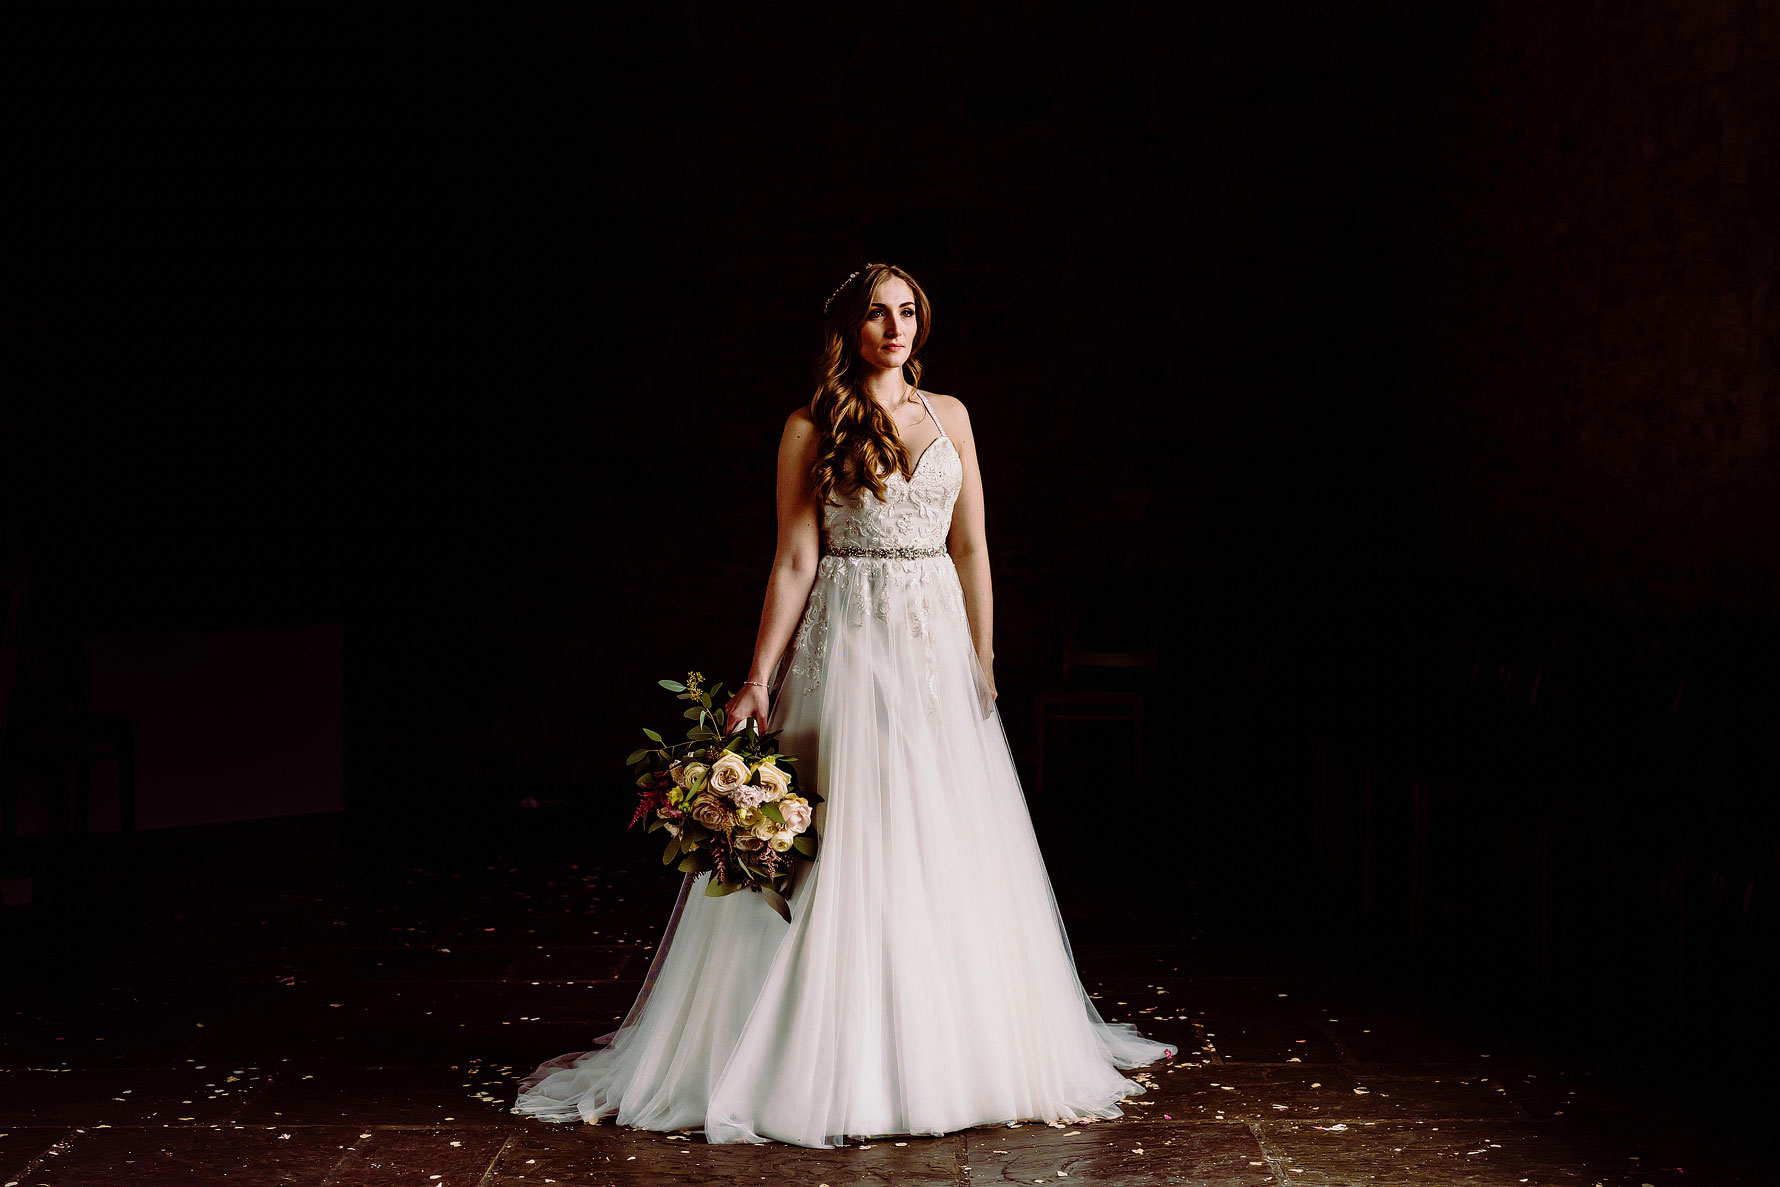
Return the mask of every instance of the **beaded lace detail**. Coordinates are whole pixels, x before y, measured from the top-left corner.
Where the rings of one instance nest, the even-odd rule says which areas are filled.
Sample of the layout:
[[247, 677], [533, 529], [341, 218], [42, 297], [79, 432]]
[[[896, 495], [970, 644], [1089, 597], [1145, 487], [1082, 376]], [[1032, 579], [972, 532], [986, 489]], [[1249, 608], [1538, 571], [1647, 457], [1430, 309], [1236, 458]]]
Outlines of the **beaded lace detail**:
[[962, 590], [945, 548], [952, 510], [962, 486], [963, 463], [923, 393], [916, 392], [940, 432], [919, 457], [908, 480], [896, 471], [885, 476], [885, 498], [881, 501], [866, 487], [823, 510], [823, 529], [827, 543], [794, 643], [790, 675], [802, 681], [806, 693], [821, 685], [835, 624], [833, 608], [844, 603], [850, 609], [844, 629], [864, 629], [867, 613], [888, 626], [893, 590], [903, 591], [904, 621], [896, 625], [924, 644], [923, 696], [930, 711], [937, 705], [932, 637], [929, 629], [932, 613], [965, 615]]

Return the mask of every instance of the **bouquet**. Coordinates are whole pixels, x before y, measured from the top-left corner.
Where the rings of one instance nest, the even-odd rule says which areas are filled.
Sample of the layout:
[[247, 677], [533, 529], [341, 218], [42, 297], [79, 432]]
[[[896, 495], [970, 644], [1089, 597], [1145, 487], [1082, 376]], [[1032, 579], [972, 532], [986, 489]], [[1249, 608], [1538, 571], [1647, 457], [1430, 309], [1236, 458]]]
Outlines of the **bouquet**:
[[777, 734], [761, 734], [751, 721], [741, 729], [730, 730], [720, 703], [721, 683], [704, 689], [700, 672], [689, 672], [685, 682], [664, 679], [657, 682], [681, 700], [691, 702], [682, 715], [692, 722], [683, 743], [666, 744], [661, 734], [646, 727], [642, 732], [657, 746], [632, 751], [626, 765], [637, 769], [638, 801], [628, 829], [648, 817], [647, 831], [664, 830], [669, 836], [662, 860], [688, 875], [711, 872], [705, 895], [721, 896], [740, 890], [758, 891], [788, 923], [791, 917], [787, 903], [797, 861], [815, 858], [819, 840], [813, 828], [813, 805], [823, 797], [798, 790], [794, 756], [776, 752]]

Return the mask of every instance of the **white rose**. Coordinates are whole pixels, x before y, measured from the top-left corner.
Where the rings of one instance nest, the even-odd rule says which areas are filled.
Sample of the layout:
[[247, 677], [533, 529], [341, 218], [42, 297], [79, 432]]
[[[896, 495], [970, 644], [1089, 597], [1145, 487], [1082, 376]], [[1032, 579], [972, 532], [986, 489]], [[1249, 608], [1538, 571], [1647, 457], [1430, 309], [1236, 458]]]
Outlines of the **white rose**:
[[712, 789], [726, 796], [730, 795], [747, 781], [749, 772], [747, 761], [733, 751], [726, 751], [716, 761], [710, 769], [710, 785]]
[[751, 827], [751, 834], [762, 840], [769, 840], [779, 829], [779, 825], [763, 813], [760, 817]]
[[777, 852], [784, 852], [792, 848], [794, 835], [790, 830], [782, 830], [773, 832], [768, 840], [770, 847]]
[[746, 852], [753, 852], [759, 850], [766, 842], [749, 832], [737, 831], [731, 838], [732, 848]]
[[811, 808], [808, 802], [801, 797], [793, 795], [779, 801], [778, 808], [785, 821], [785, 827], [792, 833], [802, 833], [808, 828], [811, 820]]
[[691, 762], [686, 764], [683, 769], [684, 781], [681, 786], [694, 791], [701, 789], [709, 774], [710, 768], [702, 762]]
[[756, 771], [756, 775], [760, 784], [765, 791], [764, 799], [769, 802], [781, 799], [789, 789], [789, 779], [786, 773], [777, 767], [769, 760], [760, 764]]
[[721, 830], [732, 821], [733, 814], [728, 805], [715, 793], [708, 791], [696, 796], [689, 810], [689, 815], [699, 824], [713, 830]]

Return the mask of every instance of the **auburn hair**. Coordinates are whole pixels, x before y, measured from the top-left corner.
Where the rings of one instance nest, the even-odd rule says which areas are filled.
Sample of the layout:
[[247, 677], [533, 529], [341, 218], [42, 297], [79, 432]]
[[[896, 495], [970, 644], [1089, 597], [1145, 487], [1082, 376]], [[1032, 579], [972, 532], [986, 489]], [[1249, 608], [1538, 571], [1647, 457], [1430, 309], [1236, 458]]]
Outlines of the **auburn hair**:
[[819, 506], [838, 505], [841, 498], [868, 487], [881, 502], [885, 499], [884, 479], [893, 468], [910, 480], [914, 464], [887, 410], [861, 388], [865, 365], [859, 354], [860, 335], [877, 285], [893, 277], [907, 282], [915, 300], [917, 327], [901, 370], [911, 386], [919, 387], [923, 366], [918, 356], [931, 328], [930, 305], [922, 288], [906, 270], [888, 263], [870, 262], [834, 294], [824, 316], [821, 345], [815, 363], [816, 388], [809, 407], [819, 433], [818, 455], [812, 473]]

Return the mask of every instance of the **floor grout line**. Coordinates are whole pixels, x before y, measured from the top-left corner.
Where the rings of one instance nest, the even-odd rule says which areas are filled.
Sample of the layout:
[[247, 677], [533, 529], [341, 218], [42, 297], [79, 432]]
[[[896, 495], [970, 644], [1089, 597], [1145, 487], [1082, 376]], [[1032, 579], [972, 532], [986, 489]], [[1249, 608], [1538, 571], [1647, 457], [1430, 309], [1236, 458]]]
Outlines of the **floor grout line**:
[[1259, 1122], [1250, 1121], [1248, 1126], [1256, 1141], [1263, 1158], [1273, 1173], [1275, 1183], [1283, 1187], [1290, 1182], [1283, 1157], [1275, 1152], [1262, 1130]]
[[498, 1164], [517, 1138], [518, 1132], [509, 1134], [499, 1149], [495, 1153], [477, 1182], [477, 1187], [485, 1187]]
[[16, 1187], [34, 1173], [50, 1159], [59, 1156], [72, 1148], [77, 1138], [86, 1132], [85, 1128], [76, 1126], [66, 1129], [63, 1135], [41, 1151], [23, 1166], [13, 1178], [5, 1181], [7, 1187]]

